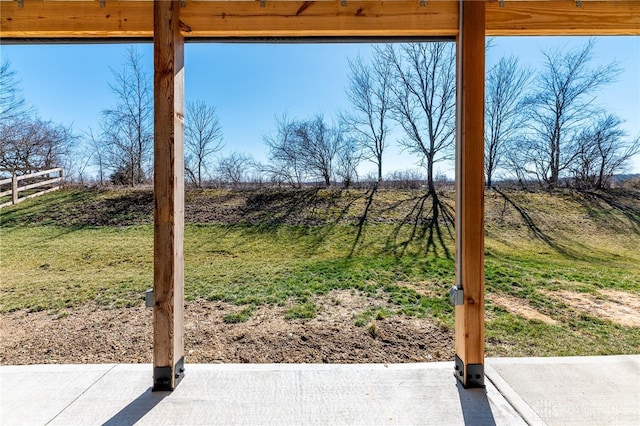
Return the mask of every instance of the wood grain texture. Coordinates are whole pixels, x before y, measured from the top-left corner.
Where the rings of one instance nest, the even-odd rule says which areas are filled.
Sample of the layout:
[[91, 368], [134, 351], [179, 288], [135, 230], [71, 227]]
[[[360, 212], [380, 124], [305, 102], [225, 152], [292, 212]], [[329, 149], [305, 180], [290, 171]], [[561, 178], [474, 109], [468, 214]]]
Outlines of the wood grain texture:
[[629, 1], [611, 0], [599, 1], [583, 0], [581, 7], [577, 6], [575, 1], [520, 1], [506, 0], [502, 8], [498, 2], [486, 2], [486, 29], [487, 35], [495, 36], [504, 35], [508, 36], [515, 35], [640, 35], [640, 1], [634, 0]]
[[[418, 0], [348, 1], [345, 7], [340, 1], [266, 1], [263, 8], [258, 1], [187, 1], [186, 6], [181, 8], [181, 31], [186, 38], [247, 37], [270, 37], [357, 36], [384, 37], [405, 36], [452, 37], [458, 34], [458, 2], [451, 0], [429, 0], [423, 7]], [[15, 1], [0, 1], [0, 33], [3, 39], [92, 38], [153, 38], [153, 1], [106, 1], [103, 8], [98, 1], [40, 0], [25, 0], [23, 8]], [[567, 0], [527, 1], [506, 0], [502, 8], [497, 0], [486, 2], [486, 35], [556, 35], [560, 34], [605, 35], [640, 35], [640, 1], [631, 0], [593, 1], [583, 0], [582, 7], [577, 7], [575, 2]]]
[[262, 8], [259, 2], [194, 2], [187, 5], [183, 18], [187, 37], [206, 37], [291, 36], [295, 37], [312, 36], [443, 36], [454, 37], [457, 32], [457, 3], [453, 1], [442, 1], [430, 2], [425, 6], [420, 6], [419, 1], [350, 1], [343, 7], [339, 1], [329, 2], [279, 2], [267, 1]]
[[[183, 35], [190, 38], [209, 37], [364, 36], [455, 36], [457, 29], [457, 3], [453, 1], [437, 1], [423, 7], [416, 1], [395, 0], [391, 1], [349, 1], [345, 7], [338, 1], [305, 2], [301, 1], [267, 1], [264, 8], [256, 1], [188, 1], [181, 12]], [[107, 0], [103, 9], [97, 1], [47, 1], [33, 0], [21, 8], [14, 2], [0, 2], [1, 25], [0, 29], [3, 38], [89, 38], [134, 37], [149, 38], [153, 36], [152, 2], [144, 1], [116, 2]]]
[[[485, 59], [484, 2], [461, 2], [462, 17], [460, 34], [458, 38], [457, 69], [458, 79], [456, 170], [456, 280], [464, 291], [464, 304], [455, 307], [455, 341], [456, 353], [463, 362], [466, 370], [467, 364], [484, 364], [484, 93]], [[466, 371], [464, 376], [466, 385]]]
[[154, 5], [155, 25], [154, 50], [154, 352], [154, 367], [172, 367], [172, 381], [176, 378], [173, 369], [176, 363], [183, 355], [184, 258], [183, 253], [184, 225], [184, 160], [183, 149], [184, 127], [184, 40], [179, 29], [179, 1], [156, 1]]
[[153, 38], [153, 2], [147, 1], [106, 1], [104, 8], [96, 1], [79, 1], [78, 2], [27, 0], [22, 8], [16, 1], [0, 2], [0, 33], [3, 39], [12, 38], [82, 38], [141, 37], [149, 39]]

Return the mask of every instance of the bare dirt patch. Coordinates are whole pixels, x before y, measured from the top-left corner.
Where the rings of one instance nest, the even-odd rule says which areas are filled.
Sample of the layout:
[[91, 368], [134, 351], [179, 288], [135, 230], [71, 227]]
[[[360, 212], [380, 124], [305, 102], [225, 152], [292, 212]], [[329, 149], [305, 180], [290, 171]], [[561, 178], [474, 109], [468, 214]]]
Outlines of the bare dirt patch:
[[443, 293], [442, 289], [435, 287], [432, 282], [426, 281], [408, 282], [410, 281], [397, 281], [396, 284], [398, 286], [413, 290], [420, 295], [429, 298], [437, 298], [442, 297]]
[[[193, 301], [185, 304], [185, 360], [191, 363], [360, 363], [415, 362], [448, 360], [453, 357], [453, 332], [428, 319], [412, 318], [398, 316], [375, 321], [375, 333], [368, 327], [355, 327], [353, 316], [359, 312], [384, 305], [382, 300], [345, 291], [340, 291], [316, 298], [314, 302], [318, 308], [318, 317], [306, 321], [285, 319], [286, 306], [264, 306], [256, 308], [252, 317], [245, 323], [229, 324], [224, 322], [225, 315], [239, 311], [242, 307], [221, 302]], [[150, 363], [152, 359], [152, 312], [142, 307], [105, 310], [97, 305], [87, 305], [56, 316], [48, 312], [32, 312], [20, 311], [0, 315], [0, 364], [83, 363]]]
[[546, 291], [544, 293], [565, 303], [575, 309], [595, 316], [599, 318], [606, 319], [618, 324], [629, 327], [640, 327], [640, 297], [634, 295], [630, 293], [612, 290], [600, 290], [597, 295], [573, 292], [566, 290], [558, 291]]
[[551, 325], [558, 325], [557, 321], [547, 315], [542, 313], [528, 305], [523, 300], [504, 295], [492, 295], [488, 297], [493, 303], [501, 307], [511, 314], [517, 315], [530, 320], [538, 320]]

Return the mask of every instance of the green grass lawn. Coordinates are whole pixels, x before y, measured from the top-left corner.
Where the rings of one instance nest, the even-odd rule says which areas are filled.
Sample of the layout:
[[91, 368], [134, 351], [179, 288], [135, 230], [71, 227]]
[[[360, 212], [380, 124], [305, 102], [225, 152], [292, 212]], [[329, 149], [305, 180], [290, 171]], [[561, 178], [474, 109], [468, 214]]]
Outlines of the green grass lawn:
[[[238, 313], [225, 318], [225, 322], [242, 322], [251, 316], [253, 307], [268, 304], [281, 305], [293, 303], [285, 317], [292, 320], [310, 318], [317, 314], [314, 297], [335, 289], [360, 290], [373, 296], [386, 298], [392, 309], [373, 312], [366, 309], [354, 314], [354, 323], [364, 326], [369, 318], [383, 319], [393, 315], [428, 316], [451, 328], [455, 322], [447, 291], [454, 281], [453, 243], [444, 225], [440, 225], [441, 237], [434, 245], [422, 217], [412, 215], [415, 194], [401, 191], [376, 193], [370, 217], [360, 221], [367, 197], [355, 190], [352, 197], [343, 194], [330, 211], [313, 206], [314, 219], [328, 211], [325, 222], [262, 224], [239, 220], [234, 223], [187, 223], [185, 230], [185, 299], [222, 300], [245, 307]], [[607, 289], [640, 296], [640, 238], [634, 216], [571, 194], [528, 194], [520, 192], [508, 195], [515, 204], [507, 204], [499, 194], [487, 193], [486, 284], [487, 351], [491, 355], [562, 355], [636, 353], [640, 350], [640, 328], [624, 326], [573, 307], [552, 295], [561, 289], [598, 297]], [[69, 212], [83, 211], [83, 206], [112, 205], [124, 195], [116, 191], [104, 192], [61, 191], [2, 210], [0, 257], [0, 312], [47, 310], [57, 312], [91, 302], [110, 308], [143, 304], [145, 289], [152, 287], [153, 229], [145, 209], [124, 209], [106, 216], [122, 215], [124, 226], [67, 223]], [[492, 301], [492, 295], [508, 296], [554, 320], [553, 324], [521, 316]], [[145, 205], [148, 195], [126, 193]], [[524, 214], [514, 206], [527, 206]]]

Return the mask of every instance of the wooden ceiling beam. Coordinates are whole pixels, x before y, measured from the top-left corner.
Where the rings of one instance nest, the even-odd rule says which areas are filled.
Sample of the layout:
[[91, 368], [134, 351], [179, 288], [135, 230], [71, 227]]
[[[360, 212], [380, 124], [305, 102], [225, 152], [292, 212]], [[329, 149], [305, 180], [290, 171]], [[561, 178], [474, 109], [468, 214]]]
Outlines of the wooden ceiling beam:
[[264, 36], [302, 37], [307, 36], [437, 36], [456, 37], [458, 22], [458, 5], [456, 1], [436, 1], [420, 7], [420, 1], [353, 1], [349, 0], [344, 7], [340, 1], [278, 2], [266, 1], [263, 8], [259, 2], [198, 2], [188, 3], [184, 16], [186, 37], [212, 37], [237, 36], [241, 37]]
[[[346, 5], [339, 1], [268, 1], [197, 1], [187, 0], [181, 11], [181, 29], [186, 39], [244, 37], [396, 37], [456, 37], [458, 30], [459, 13], [457, 1], [445, 0], [427, 0], [424, 6], [419, 0], [359, 1], [347, 0]], [[5, 43], [15, 39], [91, 39], [102, 38], [153, 39], [153, 1], [78, 1], [60, 0], [50, 1], [34, 0], [12, 1], [2, 0], [0, 4], [0, 36]], [[574, 0], [557, 0], [537, 1], [505, 0], [503, 5], [497, 1], [489, 1], [486, 5], [486, 35], [640, 35], [640, 1], [630, 0], [582, 1], [580, 8]]]
[[488, 36], [527, 36], [550, 35], [640, 35], [640, 1], [623, 1], [619, 0], [599, 1], [584, 0], [580, 2], [572, 1], [523, 1], [505, 0], [503, 7], [497, 2], [490, 2], [486, 4], [486, 31]]

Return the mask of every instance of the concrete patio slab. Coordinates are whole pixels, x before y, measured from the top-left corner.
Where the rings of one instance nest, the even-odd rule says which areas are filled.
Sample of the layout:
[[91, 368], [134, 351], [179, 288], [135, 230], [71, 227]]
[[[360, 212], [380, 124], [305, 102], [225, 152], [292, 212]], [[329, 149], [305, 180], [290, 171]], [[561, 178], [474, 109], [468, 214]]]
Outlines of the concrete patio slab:
[[46, 424], [57, 415], [62, 412], [88, 389], [114, 368], [116, 364], [103, 364], [99, 365], [44, 365], [22, 366], [0, 366], [0, 418], [3, 425], [25, 425]]
[[[458, 386], [453, 375], [453, 363], [441, 363], [380, 365], [307, 365], [303, 364], [227, 365], [189, 365], [184, 379], [174, 392], [151, 392], [151, 365], [126, 365], [106, 366], [106, 370], [87, 365], [9, 366], [0, 368], [2, 383], [2, 424], [20, 424], [83, 425], [100, 424], [115, 425], [144, 424], [189, 425], [212, 424], [282, 425], [319, 424], [327, 425], [430, 424], [525, 425], [520, 417], [492, 385], [484, 389], [465, 390]], [[59, 388], [73, 369], [80, 385], [71, 389]], [[10, 389], [19, 380], [23, 383], [19, 388]], [[89, 375], [86, 370], [103, 373]], [[39, 387], [36, 393], [29, 383]], [[63, 403], [58, 401], [68, 393]]]
[[520, 358], [488, 359], [486, 366], [486, 389], [462, 389], [453, 377], [453, 363], [328, 365], [312, 364], [188, 364], [185, 377], [174, 392], [151, 392], [152, 365], [144, 364], [1, 366], [0, 371], [0, 423], [4, 425], [91, 425], [95, 424], [118, 425], [225, 425], [229, 424], [264, 425], [521, 425], [529, 424], [640, 425], [640, 356], [561, 358]]
[[[519, 358], [488, 359], [487, 363], [509, 386], [505, 387], [493, 381], [508, 401], [513, 392], [530, 407], [539, 417], [529, 424], [539, 424], [540, 419], [547, 425], [640, 425], [640, 356], [604, 356], [600, 357]], [[487, 369], [487, 374], [490, 379], [497, 376]]]

